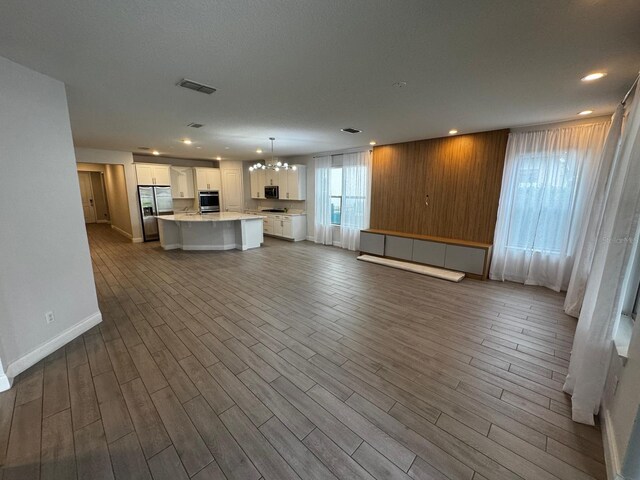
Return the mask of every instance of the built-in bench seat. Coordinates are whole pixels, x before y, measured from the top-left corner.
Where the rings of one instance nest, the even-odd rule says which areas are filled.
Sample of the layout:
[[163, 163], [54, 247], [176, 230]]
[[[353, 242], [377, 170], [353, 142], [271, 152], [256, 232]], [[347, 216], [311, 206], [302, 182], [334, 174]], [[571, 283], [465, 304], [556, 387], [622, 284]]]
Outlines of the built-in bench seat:
[[374, 229], [368, 229], [360, 231], [360, 252], [369, 254], [414, 262], [463, 272], [472, 277], [487, 279], [492, 247], [492, 244], [424, 235]]

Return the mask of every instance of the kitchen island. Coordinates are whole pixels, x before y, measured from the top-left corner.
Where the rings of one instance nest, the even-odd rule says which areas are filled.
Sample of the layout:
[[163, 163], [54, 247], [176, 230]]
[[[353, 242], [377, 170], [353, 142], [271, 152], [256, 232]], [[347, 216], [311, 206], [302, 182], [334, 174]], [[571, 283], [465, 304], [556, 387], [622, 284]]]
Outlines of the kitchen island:
[[228, 250], [232, 249], [245, 250], [259, 247], [263, 241], [263, 217], [259, 216], [233, 212], [200, 214], [191, 213], [157, 216], [161, 247], [166, 250], [178, 249], [187, 250]]

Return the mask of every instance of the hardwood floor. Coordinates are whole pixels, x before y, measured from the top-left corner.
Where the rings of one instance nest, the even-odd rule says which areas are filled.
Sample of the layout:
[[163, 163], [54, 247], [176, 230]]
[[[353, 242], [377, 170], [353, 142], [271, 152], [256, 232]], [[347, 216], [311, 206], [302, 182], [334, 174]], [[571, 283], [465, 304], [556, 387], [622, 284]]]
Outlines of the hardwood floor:
[[157, 243], [132, 245], [103, 225], [88, 228], [103, 323], [19, 376], [11, 390], [0, 394], [0, 479], [241, 479], [489, 479], [605, 479], [600, 429], [571, 422], [569, 398], [561, 391], [576, 321], [562, 313], [562, 296], [541, 288], [471, 280], [456, 284], [356, 261], [354, 253], [304, 242], [294, 244], [268, 238], [263, 248], [246, 252], [163, 252]]

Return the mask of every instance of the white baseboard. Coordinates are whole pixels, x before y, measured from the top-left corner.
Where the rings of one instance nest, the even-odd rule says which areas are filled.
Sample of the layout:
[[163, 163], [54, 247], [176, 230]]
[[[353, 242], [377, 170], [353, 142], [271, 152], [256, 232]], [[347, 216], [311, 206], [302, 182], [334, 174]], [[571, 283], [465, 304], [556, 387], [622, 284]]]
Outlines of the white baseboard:
[[132, 242], [135, 243], [143, 243], [144, 241], [145, 240], [141, 237], [134, 237], [136, 238], [132, 238]]
[[7, 375], [3, 373], [4, 374], [0, 374], [0, 392], [2, 392], [10, 389], [12, 385], [13, 381], [12, 382], [13, 379], [8, 377]]
[[112, 224], [111, 223], [111, 228], [113, 229], [120, 234], [130, 239], [134, 238], [132, 236], [132, 235], [116, 226]]
[[307, 236], [306, 240], [313, 242], [315, 242], [315, 237], [313, 236]]
[[601, 411], [602, 426], [601, 426], [607, 478], [609, 480], [625, 480], [620, 475], [621, 468], [620, 459], [618, 456], [618, 451], [610, 415], [608, 408], [603, 408]]
[[[10, 364], [7, 368], [6, 372], [6, 376], [12, 379], [22, 372], [57, 350], [102, 321], [101, 312], [98, 311], [63, 332]], [[0, 391], [2, 391], [2, 379], [0, 376]]]
[[97, 222], [95, 223], [102, 224], [108, 224], [111, 222], [108, 220], [97, 220]]

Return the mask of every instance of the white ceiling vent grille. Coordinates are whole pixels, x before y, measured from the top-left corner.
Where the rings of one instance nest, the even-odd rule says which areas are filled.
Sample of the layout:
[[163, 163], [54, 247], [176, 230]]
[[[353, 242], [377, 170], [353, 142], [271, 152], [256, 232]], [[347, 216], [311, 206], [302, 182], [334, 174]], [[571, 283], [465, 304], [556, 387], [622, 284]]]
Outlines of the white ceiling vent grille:
[[186, 79], [182, 79], [177, 85], [184, 88], [207, 94], [211, 94], [216, 92], [216, 88], [206, 85], [190, 80]]

